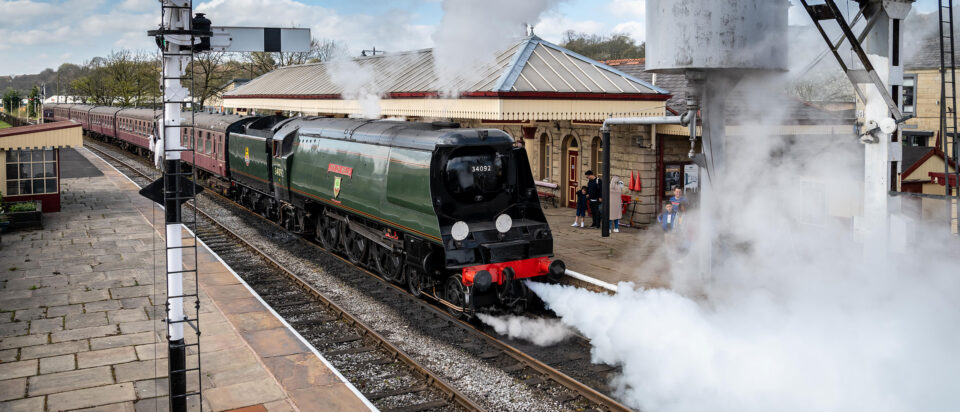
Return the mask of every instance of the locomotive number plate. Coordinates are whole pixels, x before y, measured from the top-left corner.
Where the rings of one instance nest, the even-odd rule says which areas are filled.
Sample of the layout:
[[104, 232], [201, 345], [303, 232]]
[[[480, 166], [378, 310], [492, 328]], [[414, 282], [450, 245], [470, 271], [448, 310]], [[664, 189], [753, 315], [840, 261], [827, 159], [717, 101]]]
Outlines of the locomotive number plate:
[[473, 165], [475, 166], [471, 166], [471, 172], [474, 173], [492, 172], [493, 167], [491, 166], [493, 165]]

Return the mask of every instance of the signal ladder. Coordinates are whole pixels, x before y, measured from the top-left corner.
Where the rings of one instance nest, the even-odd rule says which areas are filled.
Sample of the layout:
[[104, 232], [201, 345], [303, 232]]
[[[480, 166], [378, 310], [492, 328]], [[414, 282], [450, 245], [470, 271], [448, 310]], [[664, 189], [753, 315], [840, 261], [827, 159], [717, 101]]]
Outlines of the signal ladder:
[[[202, 395], [200, 353], [200, 339], [197, 241], [197, 211], [183, 213], [181, 205], [190, 201], [195, 205], [197, 191], [195, 169], [185, 167], [180, 158], [184, 153], [195, 159], [194, 129], [195, 117], [189, 91], [194, 89], [194, 64], [192, 48], [169, 41], [166, 36], [177, 37], [189, 36], [191, 44], [197, 44], [192, 24], [192, 0], [161, 0], [162, 27], [159, 31], [162, 65], [161, 89], [163, 94], [164, 115], [162, 125], [164, 147], [155, 147], [156, 152], [163, 151], [163, 200], [166, 216], [166, 265], [167, 297], [165, 304], [169, 360], [170, 411], [185, 411], [189, 398], [194, 397], [197, 406], [202, 405]], [[180, 118], [180, 111], [186, 103], [190, 103], [190, 120], [186, 122], [167, 119], [167, 114], [176, 111], [175, 119]], [[186, 350], [194, 347], [196, 364], [188, 365]], [[187, 389], [188, 376], [195, 373], [196, 388]], [[189, 326], [195, 333], [191, 340], [186, 337], [184, 325]], [[189, 314], [185, 307], [188, 300], [192, 300], [194, 311]], [[167, 139], [175, 139], [176, 147], [171, 149]], [[183, 127], [191, 131], [187, 136], [182, 136]], [[181, 87], [190, 84], [186, 94]]]
[[955, 234], [960, 233], [960, 221], [958, 217], [960, 213], [960, 205], [957, 200], [960, 196], [960, 188], [956, 191], [952, 190], [954, 185], [960, 185], [960, 171], [956, 167], [959, 152], [957, 131], [956, 78], [955, 70], [953, 10], [953, 0], [939, 0], [939, 12], [940, 56], [941, 60], [940, 71], [941, 84], [940, 115], [940, 132], [942, 149], [945, 159], [954, 159], [955, 169], [954, 177], [950, 174], [948, 161], [944, 161], [944, 182], [948, 222], [951, 232]]

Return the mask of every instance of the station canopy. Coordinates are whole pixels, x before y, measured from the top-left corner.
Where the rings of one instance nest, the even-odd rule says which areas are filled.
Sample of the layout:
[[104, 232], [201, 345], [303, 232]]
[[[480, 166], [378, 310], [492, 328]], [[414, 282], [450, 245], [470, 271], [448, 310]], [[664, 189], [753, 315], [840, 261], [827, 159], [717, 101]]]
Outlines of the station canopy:
[[371, 104], [379, 105], [377, 112], [382, 116], [394, 116], [518, 121], [539, 120], [569, 120], [600, 121], [608, 117], [659, 116], [665, 114], [665, 101], [670, 98], [669, 92], [628, 74], [531, 35], [522, 39], [498, 54], [488, 64], [443, 78], [436, 73], [433, 49], [354, 58], [345, 62], [337, 61], [282, 67], [261, 76], [225, 94], [224, 107], [296, 111], [308, 114], [337, 114], [362, 116]]

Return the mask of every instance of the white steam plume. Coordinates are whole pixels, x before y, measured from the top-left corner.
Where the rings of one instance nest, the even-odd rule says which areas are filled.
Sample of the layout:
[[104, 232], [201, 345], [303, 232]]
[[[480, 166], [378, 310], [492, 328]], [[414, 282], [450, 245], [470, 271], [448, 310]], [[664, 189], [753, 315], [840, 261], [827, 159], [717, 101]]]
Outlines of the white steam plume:
[[559, 319], [532, 318], [517, 316], [496, 317], [478, 312], [477, 317], [486, 324], [494, 328], [497, 333], [513, 338], [525, 340], [540, 346], [549, 346], [563, 341], [573, 335], [571, 328], [563, 324]]
[[505, 49], [525, 35], [523, 24], [534, 24], [539, 21], [542, 14], [557, 4], [562, 0], [487, 0], [483, 1], [469, 0], [444, 0], [442, 6], [444, 13], [440, 24], [433, 36], [434, 44], [434, 67], [442, 88], [440, 92], [449, 95], [456, 95], [473, 82], [478, 81], [485, 68], [493, 64], [497, 53]]
[[380, 118], [380, 104], [382, 88], [378, 85], [374, 69], [368, 65], [363, 65], [348, 57], [339, 57], [325, 64], [325, 68], [328, 72], [330, 79], [342, 89], [341, 95], [345, 99], [358, 101], [362, 115], [366, 118]]
[[612, 383], [622, 401], [647, 412], [680, 411], [960, 411], [960, 295], [960, 243], [942, 230], [921, 232], [913, 248], [888, 253], [875, 260], [866, 260], [857, 229], [863, 178], [863, 148], [853, 135], [776, 137], [777, 127], [793, 117], [786, 98], [770, 91], [783, 90], [784, 75], [769, 79], [743, 78], [727, 108], [740, 113], [737, 135], [726, 136], [726, 172], [712, 171], [722, 186], [711, 197], [713, 224], [722, 235], [714, 238], [712, 274], [704, 277], [697, 271], [697, 250], [682, 257], [669, 248], [661, 252], [672, 259], [669, 271], [673, 289], [635, 290], [630, 283], [621, 284], [615, 297], [569, 287], [535, 284], [530, 286], [563, 321], [591, 340], [593, 361], [622, 366], [622, 374]]

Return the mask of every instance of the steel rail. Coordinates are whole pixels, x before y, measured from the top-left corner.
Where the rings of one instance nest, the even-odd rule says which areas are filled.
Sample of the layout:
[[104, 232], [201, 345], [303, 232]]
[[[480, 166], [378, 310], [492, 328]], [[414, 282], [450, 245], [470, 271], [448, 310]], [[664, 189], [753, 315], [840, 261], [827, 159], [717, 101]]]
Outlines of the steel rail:
[[[489, 344], [515, 360], [548, 377], [558, 384], [582, 396], [586, 399], [613, 412], [628, 412], [633, 410], [614, 399], [548, 365], [518, 349], [477, 328], [464, 320], [454, 317], [446, 311], [412, 295], [406, 289], [387, 280], [378, 274], [351, 262], [347, 259], [299, 236], [297, 241], [323, 252], [375, 278], [410, 297], [415, 303], [437, 315], [442, 316], [447, 320], [467, 329], [483, 339]], [[220, 194], [213, 191], [207, 191], [215, 196], [260, 219], [282, 230], [286, 228]], [[298, 282], [306, 282], [298, 278]]]
[[[377, 345], [393, 355], [422, 375], [425, 382], [447, 395], [447, 401], [451, 401], [470, 411], [486, 412], [486, 410], [447, 382], [441, 377], [435, 374], [408, 355], [405, 351], [397, 347], [369, 326], [326, 297], [303, 278], [289, 270], [282, 264], [232, 230], [227, 227], [205, 212], [193, 205], [187, 204], [222, 231], [228, 234], [245, 247], [253, 251], [298, 285], [302, 289], [344, 320], [349, 324], [357, 327], [362, 330], [364, 336], [369, 336], [376, 341]], [[123, 165], [143, 177], [148, 179], [152, 177], [112, 155], [91, 146], [85, 146]]]

